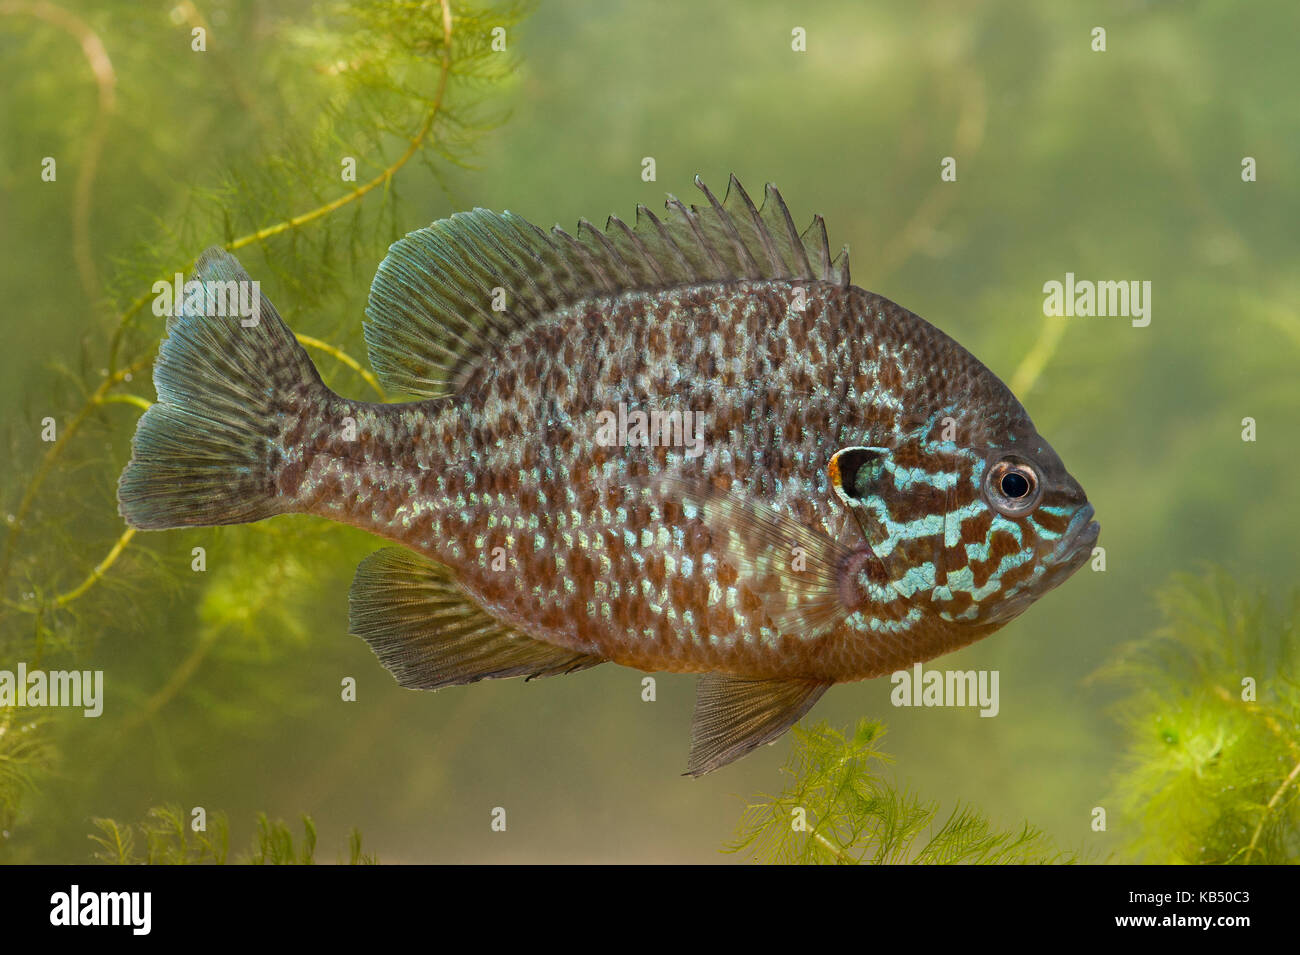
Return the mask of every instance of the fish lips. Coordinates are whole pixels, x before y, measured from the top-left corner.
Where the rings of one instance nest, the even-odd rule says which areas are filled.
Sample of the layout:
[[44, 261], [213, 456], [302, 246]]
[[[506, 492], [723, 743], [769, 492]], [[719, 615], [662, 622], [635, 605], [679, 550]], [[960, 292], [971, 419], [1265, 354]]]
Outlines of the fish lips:
[[1075, 513], [1066, 529], [1065, 533], [1055, 549], [1051, 559], [1052, 564], [1071, 573], [1084, 563], [1090, 556], [1100, 532], [1100, 524], [1093, 519], [1095, 511], [1091, 504], [1085, 503]]
[[1092, 520], [1094, 510], [1090, 504], [1084, 503], [1074, 515], [1061, 540], [1046, 561], [1045, 573], [1033, 587], [1014, 596], [998, 607], [985, 621], [1002, 625], [1015, 618], [1045, 593], [1057, 587], [1075, 573], [1089, 558], [1100, 531], [1100, 524]]

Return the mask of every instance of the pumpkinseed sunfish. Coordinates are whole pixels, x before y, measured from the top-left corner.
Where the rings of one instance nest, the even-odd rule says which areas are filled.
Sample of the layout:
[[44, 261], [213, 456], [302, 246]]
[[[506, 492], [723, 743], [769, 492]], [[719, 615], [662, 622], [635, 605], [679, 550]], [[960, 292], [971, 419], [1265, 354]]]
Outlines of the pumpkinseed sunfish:
[[370, 288], [364, 334], [374, 371], [387, 389], [420, 399], [406, 403], [363, 403], [333, 394], [268, 300], [250, 320], [224, 307], [224, 297], [251, 281], [234, 257], [214, 247], [195, 265], [193, 293], [171, 319], [153, 372], [158, 400], [141, 418], [119, 487], [120, 513], [133, 528], [154, 529], [250, 522], [285, 513], [308, 513], [364, 528], [397, 543], [362, 561], [350, 592], [350, 624], [403, 686], [432, 689], [492, 678], [566, 674], [609, 661], [646, 671], [700, 672], [688, 774], [707, 773], [782, 735], [832, 684], [876, 677], [965, 646], [1003, 626], [1086, 562], [1100, 531], [1085, 494], [1002, 381], [955, 341], [910, 311], [850, 283], [847, 249], [832, 258], [820, 216], [801, 235], [773, 185], [759, 210], [733, 177], [724, 203], [696, 179], [708, 202], [688, 207], [670, 195], [662, 219], [640, 205], [634, 228], [613, 217], [602, 232], [583, 219], [575, 233], [543, 231], [515, 214], [474, 209], [411, 233], [391, 246]]

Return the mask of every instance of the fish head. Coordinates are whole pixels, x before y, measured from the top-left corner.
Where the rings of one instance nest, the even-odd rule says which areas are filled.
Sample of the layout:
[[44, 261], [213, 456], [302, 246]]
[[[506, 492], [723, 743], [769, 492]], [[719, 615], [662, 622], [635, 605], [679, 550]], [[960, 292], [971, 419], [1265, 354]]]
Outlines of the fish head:
[[[1066, 580], [1089, 560], [1101, 529], [1086, 493], [1048, 442], [1039, 435], [1026, 415], [1021, 426], [1005, 434], [1002, 440], [967, 454], [967, 505], [949, 512], [946, 521], [960, 541], [955, 548], [945, 547], [943, 565], [951, 599], [946, 592], [934, 594], [941, 615], [956, 622], [1003, 625], [1021, 613], [1037, 599]], [[957, 599], [957, 593], [969, 593], [969, 602]]]
[[888, 448], [850, 448], [837, 453], [830, 467], [831, 484], [851, 511], [877, 560], [872, 585], [876, 603], [902, 601], [926, 615], [944, 630], [959, 633], [968, 626], [986, 633], [1009, 622], [1045, 593], [1062, 583], [1090, 559], [1100, 528], [1085, 492], [1022, 410], [1011, 416], [988, 415], [971, 424], [966, 441], [926, 426]]

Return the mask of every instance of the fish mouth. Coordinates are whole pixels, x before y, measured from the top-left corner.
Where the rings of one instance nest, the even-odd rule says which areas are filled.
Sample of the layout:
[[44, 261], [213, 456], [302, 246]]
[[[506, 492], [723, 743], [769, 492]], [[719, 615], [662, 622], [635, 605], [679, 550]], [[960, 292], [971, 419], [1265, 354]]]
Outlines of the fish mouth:
[[1060, 541], [1045, 562], [1045, 572], [1034, 587], [1014, 595], [981, 622], [1004, 624], [1015, 618], [1046, 592], [1060, 585], [1077, 571], [1089, 560], [1100, 531], [1100, 524], [1092, 519], [1095, 509], [1085, 502], [1073, 516]]
[[1086, 560], [1098, 538], [1101, 524], [1092, 519], [1096, 510], [1089, 504], [1085, 503], [1073, 516], [1053, 556], [1053, 563], [1074, 566]]

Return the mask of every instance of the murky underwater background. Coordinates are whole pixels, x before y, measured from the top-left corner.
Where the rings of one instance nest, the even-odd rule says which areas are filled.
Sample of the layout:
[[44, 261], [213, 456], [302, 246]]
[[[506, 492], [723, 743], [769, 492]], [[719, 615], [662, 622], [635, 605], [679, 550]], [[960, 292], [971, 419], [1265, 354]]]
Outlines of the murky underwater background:
[[[433, 149], [350, 207], [237, 252], [291, 327], [365, 360], [360, 325], [367, 287], [388, 240], [473, 205], [515, 211], [544, 226], [661, 208], [665, 191], [693, 202], [697, 172], [720, 194], [733, 171], [755, 196], [767, 180], [779, 184], [799, 228], [823, 213], [833, 246], [850, 245], [854, 282], [897, 301], [944, 329], [1007, 381], [1089, 494], [1101, 523], [1106, 572], [1085, 569], [1006, 629], [934, 665], [1000, 671], [1000, 714], [982, 720], [974, 709], [895, 709], [887, 680], [833, 687], [811, 715], [845, 728], [865, 714], [886, 722], [896, 778], [942, 804], [971, 803], [1007, 827], [1029, 820], [1064, 846], [1105, 860], [1118, 841], [1088, 828], [1116, 766], [1121, 741], [1106, 687], [1083, 684], [1117, 646], [1159, 625], [1152, 593], [1174, 573], [1216, 564], [1244, 585], [1283, 594], [1296, 580], [1300, 302], [1296, 10], [1292, 4], [1114, 2], [1082, 7], [1012, 3], [734, 3], [542, 2], [508, 30], [497, 78], [452, 75], [447, 110], [464, 106], [465, 126], [435, 125]], [[347, 591], [357, 561], [381, 542], [309, 517], [133, 538], [88, 590], [62, 602], [106, 557], [123, 531], [112, 494], [140, 408], [121, 400], [94, 406], [44, 478], [13, 547], [0, 661], [105, 670], [104, 716], [48, 714], [49, 766], [26, 793], [0, 853], [8, 861], [86, 861], [93, 816], [134, 820], [163, 802], [228, 814], [235, 848], [248, 843], [257, 813], [316, 819], [326, 860], [355, 825], [381, 861], [719, 861], [748, 795], [777, 788], [790, 737], [702, 780], [683, 779], [695, 678], [659, 674], [657, 702], [641, 701], [641, 673], [613, 666], [539, 682], [496, 681], [429, 694], [401, 690], [347, 625]], [[405, 145], [377, 99], [340, 94], [329, 15], [307, 3], [184, 3], [175, 8], [70, 1], [63, 6], [101, 39], [113, 69], [109, 112], [73, 29], [19, 12], [0, 12], [0, 282], [5, 302], [0, 372], [9, 454], [3, 508], [16, 516], [50, 446], [39, 434], [46, 415], [65, 429], [100, 383], [119, 315], [173, 264], [180, 269], [204, 247], [322, 205], [356, 187], [339, 179], [340, 156], [359, 156], [358, 184], [399, 158]], [[1151, 282], [1151, 320], [1044, 317], [1043, 284], [1077, 278]], [[162, 324], [145, 309], [128, 320], [122, 363], [151, 354]], [[314, 350], [327, 384], [349, 396], [373, 398], [357, 372]], [[491, 14], [472, 22], [479, 64], [490, 64]], [[113, 392], [154, 398], [145, 370]], [[374, 109], [373, 136], [335, 135], [338, 116], [362, 128]], [[190, 50], [193, 23], [208, 24], [209, 52]], [[395, 78], [428, 95], [432, 72]], [[358, 702], [339, 699], [344, 677], [357, 679]], [[206, 548], [207, 571], [191, 571], [191, 548]], [[506, 833], [488, 827], [496, 806], [508, 810]], [[940, 181], [943, 157], [956, 159], [956, 182]], [[429, 35], [441, 34], [439, 5], [428, 5]], [[40, 179], [45, 156], [57, 158], [57, 180]], [[1258, 181], [1243, 182], [1243, 157], [1255, 159]], [[794, 28], [806, 30], [806, 53], [791, 50]], [[1258, 440], [1243, 442], [1243, 418], [1254, 419]], [[1106, 28], [1106, 52], [1092, 50], [1096, 26]]]

